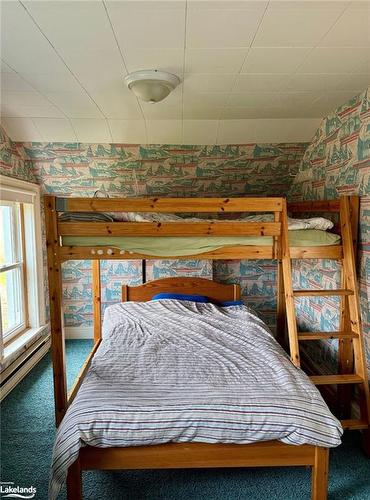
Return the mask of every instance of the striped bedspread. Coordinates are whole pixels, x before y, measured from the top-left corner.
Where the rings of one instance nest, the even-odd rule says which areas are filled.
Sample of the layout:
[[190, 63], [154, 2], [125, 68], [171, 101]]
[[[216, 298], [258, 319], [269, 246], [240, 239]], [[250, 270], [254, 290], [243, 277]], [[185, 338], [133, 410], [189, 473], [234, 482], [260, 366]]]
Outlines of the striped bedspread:
[[101, 447], [120, 447], [191, 441], [214, 443], [247, 443], [275, 439], [294, 445], [306, 443], [328, 447], [339, 446], [342, 432], [341, 424], [330, 412], [318, 391], [301, 370], [294, 367], [262, 321], [247, 306], [218, 307], [213, 304], [174, 300], [160, 300], [143, 303], [131, 302], [113, 305], [106, 310], [103, 325], [103, 340], [93, 359], [89, 370], [73, 403], [67, 412], [57, 432], [53, 456], [49, 499], [55, 499], [66, 477], [67, 469], [77, 458], [80, 447], [85, 444]]

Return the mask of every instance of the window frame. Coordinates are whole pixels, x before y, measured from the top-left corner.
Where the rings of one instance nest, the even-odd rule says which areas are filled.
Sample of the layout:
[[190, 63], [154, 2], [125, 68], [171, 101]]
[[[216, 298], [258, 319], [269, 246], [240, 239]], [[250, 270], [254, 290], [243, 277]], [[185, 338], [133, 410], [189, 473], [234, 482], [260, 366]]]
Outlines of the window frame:
[[[20, 203], [20, 226], [19, 231], [20, 235], [19, 248], [21, 254], [19, 255], [20, 261], [14, 265], [21, 268], [20, 275], [24, 297], [23, 324], [3, 337], [2, 324], [0, 320], [0, 343], [5, 347], [32, 330], [38, 331], [46, 326], [45, 320], [44, 279], [44, 273], [41, 216], [41, 207], [40, 186], [29, 182], [0, 175], [0, 199], [7, 201], [15, 201]], [[12, 268], [14, 266], [3, 266]]]

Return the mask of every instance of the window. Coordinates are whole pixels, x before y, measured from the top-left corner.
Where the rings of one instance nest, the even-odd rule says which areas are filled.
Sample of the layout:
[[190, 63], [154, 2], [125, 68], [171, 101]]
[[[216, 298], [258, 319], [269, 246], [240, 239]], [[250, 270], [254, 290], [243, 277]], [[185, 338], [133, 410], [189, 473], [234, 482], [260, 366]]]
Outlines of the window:
[[2, 343], [6, 344], [14, 338], [31, 329], [39, 329], [44, 323], [44, 316], [41, 237], [39, 209], [40, 205], [39, 187], [33, 184], [0, 176], [0, 330]]
[[4, 340], [18, 333], [26, 328], [28, 321], [27, 314], [25, 289], [27, 285], [25, 278], [25, 264], [24, 257], [25, 253], [23, 231], [24, 233], [23, 205], [19, 203], [13, 202], [0, 201], [0, 226], [1, 230], [0, 245], [0, 288], [1, 306], [2, 332]]

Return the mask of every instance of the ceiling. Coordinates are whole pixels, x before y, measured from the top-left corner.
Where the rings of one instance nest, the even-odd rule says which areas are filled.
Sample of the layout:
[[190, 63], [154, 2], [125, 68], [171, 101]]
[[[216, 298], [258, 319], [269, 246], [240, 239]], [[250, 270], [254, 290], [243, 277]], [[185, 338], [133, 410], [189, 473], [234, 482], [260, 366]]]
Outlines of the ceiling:
[[[251, 142], [305, 141], [311, 138], [322, 117], [370, 84], [370, 1], [235, 1], [231, 0], [111, 1], [32, 1], [2, 1], [1, 60], [1, 102], [2, 124], [13, 140], [40, 141], [213, 144]], [[168, 98], [156, 105], [138, 101], [122, 82], [125, 74], [140, 69], [161, 69], [177, 74], [183, 82]]]

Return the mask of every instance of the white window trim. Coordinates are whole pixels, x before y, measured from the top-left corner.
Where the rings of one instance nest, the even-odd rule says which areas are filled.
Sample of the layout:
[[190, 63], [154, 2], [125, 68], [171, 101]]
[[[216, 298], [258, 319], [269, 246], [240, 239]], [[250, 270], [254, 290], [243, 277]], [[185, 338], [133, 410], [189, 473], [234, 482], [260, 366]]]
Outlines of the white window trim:
[[[46, 325], [46, 321], [44, 293], [44, 277], [43, 254], [42, 237], [41, 214], [41, 190], [39, 185], [26, 181], [5, 176], [0, 175], [0, 188], [16, 191], [23, 193], [27, 193], [31, 194], [33, 198], [34, 214], [34, 236], [35, 240], [34, 244], [35, 250], [35, 262], [36, 266], [35, 273], [37, 278], [37, 282], [40, 286], [36, 287], [37, 299], [37, 318], [38, 328], [27, 328], [24, 333], [34, 331], [35, 335], [40, 329], [44, 329]], [[1, 345], [1, 351], [3, 346]]]

